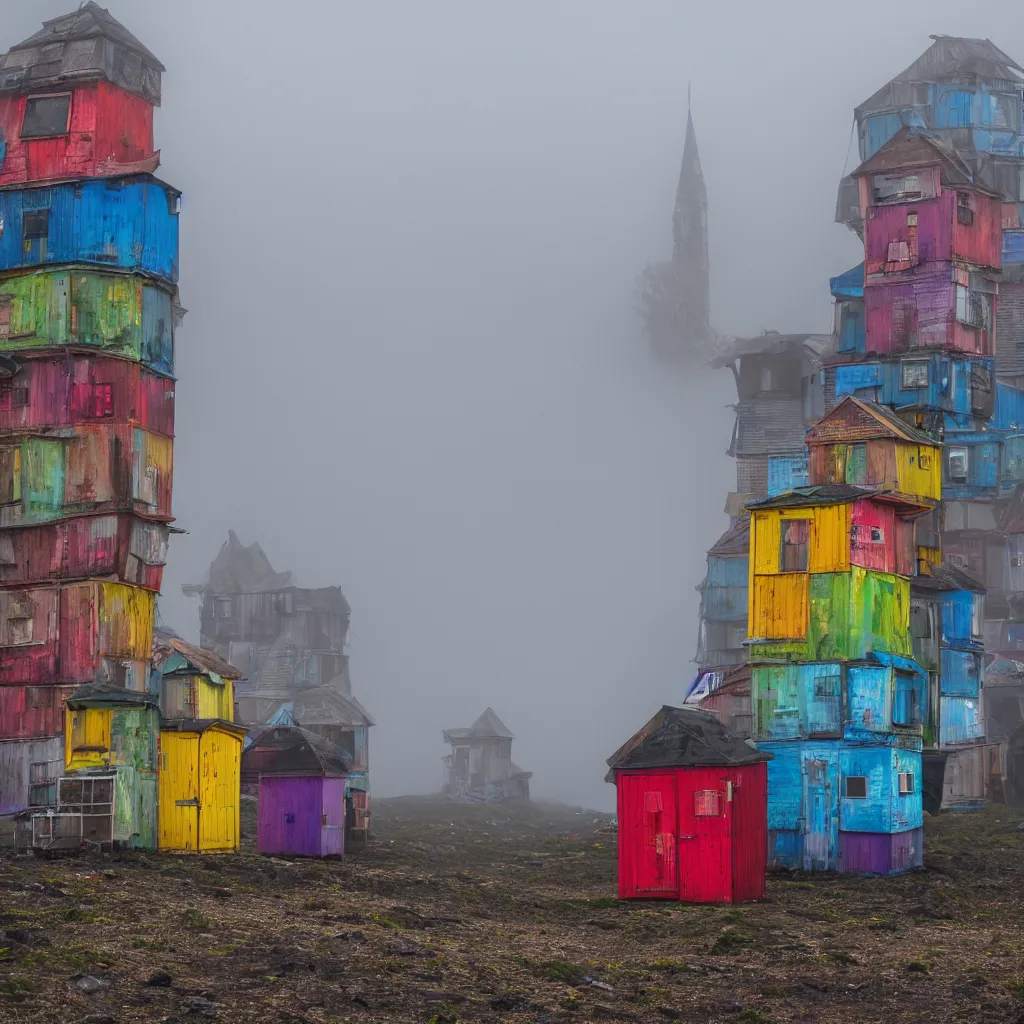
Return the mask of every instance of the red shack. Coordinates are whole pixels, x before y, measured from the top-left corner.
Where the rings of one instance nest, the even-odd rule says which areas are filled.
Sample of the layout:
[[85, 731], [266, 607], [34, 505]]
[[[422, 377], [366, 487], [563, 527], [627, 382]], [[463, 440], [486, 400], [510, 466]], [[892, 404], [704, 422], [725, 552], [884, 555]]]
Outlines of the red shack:
[[752, 742], [733, 735], [713, 714], [694, 708], [665, 706], [608, 760], [610, 770], [605, 780], [616, 784], [619, 827], [619, 898], [660, 898], [694, 902], [740, 902], [764, 898], [767, 860], [767, 762], [773, 756], [756, 748]]

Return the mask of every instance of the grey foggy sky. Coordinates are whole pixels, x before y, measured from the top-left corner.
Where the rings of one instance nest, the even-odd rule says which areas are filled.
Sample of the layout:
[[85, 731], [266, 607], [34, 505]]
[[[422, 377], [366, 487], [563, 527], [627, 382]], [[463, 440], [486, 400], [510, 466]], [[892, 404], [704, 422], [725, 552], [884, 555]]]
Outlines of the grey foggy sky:
[[[688, 79], [709, 200], [713, 324], [723, 332], [828, 331], [832, 317], [826, 279], [860, 260], [856, 237], [832, 222], [837, 181], [846, 165], [853, 107], [920, 54], [931, 32], [989, 37], [1014, 57], [1024, 55], [1024, 10], [997, 0], [977, 9], [947, 0], [898, 5], [868, 0], [856, 9], [818, 0], [695, 5], [681, 0], [566, 0], [552, 3], [410, 2], [103, 0], [168, 67], [156, 128], [162, 177], [183, 190], [181, 296], [189, 313], [178, 335], [174, 512], [189, 535], [174, 539], [161, 603], [164, 619], [194, 640], [199, 607], [180, 595], [180, 583], [201, 580], [230, 526], [309, 586], [340, 584], [354, 608], [351, 657], [355, 691], [379, 723], [371, 736], [372, 784], [377, 796], [439, 788], [442, 727], [466, 725], [491, 703], [517, 736], [513, 757], [534, 774], [534, 794], [607, 807], [602, 761], [663, 702], [678, 700], [691, 674], [704, 551], [726, 524], [721, 510], [735, 473], [727, 457], [733, 390], [729, 373], [670, 375], [649, 360], [631, 308], [634, 275], [671, 252], [671, 211], [682, 146]], [[0, 0], [3, 49], [75, 6], [75, 0]]]

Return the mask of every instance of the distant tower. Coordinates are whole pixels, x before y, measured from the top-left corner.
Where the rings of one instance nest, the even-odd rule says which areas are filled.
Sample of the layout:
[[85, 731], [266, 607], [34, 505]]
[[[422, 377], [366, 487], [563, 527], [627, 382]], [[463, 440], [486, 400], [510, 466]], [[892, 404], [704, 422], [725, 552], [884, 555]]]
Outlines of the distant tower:
[[709, 356], [714, 335], [710, 325], [710, 281], [707, 224], [707, 197], [690, 107], [688, 89], [688, 110], [684, 148], [673, 215], [673, 250], [671, 262], [648, 265], [638, 280], [638, 308], [652, 346], [659, 355], [687, 360]]

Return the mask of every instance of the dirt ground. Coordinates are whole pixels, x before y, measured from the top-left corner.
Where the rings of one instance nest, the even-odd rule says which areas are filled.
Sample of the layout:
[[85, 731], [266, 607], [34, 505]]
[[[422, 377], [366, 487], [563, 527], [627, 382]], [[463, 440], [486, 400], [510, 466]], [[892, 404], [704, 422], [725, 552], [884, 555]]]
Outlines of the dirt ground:
[[0, 855], [0, 1021], [108, 1024], [136, 1021], [194, 1024], [210, 1018], [225, 1022], [508, 1022], [681, 1021], [693, 1022], [1014, 1021], [1024, 1024], [1024, 815], [1002, 808], [926, 820], [925, 870], [892, 880], [772, 875], [765, 903], [734, 907], [692, 906], [660, 902], [620, 903], [615, 899], [615, 835], [606, 816], [547, 805], [465, 807], [423, 797], [375, 802], [375, 840], [341, 862], [284, 861], [253, 856], [188, 858], [146, 854], [55, 860]]

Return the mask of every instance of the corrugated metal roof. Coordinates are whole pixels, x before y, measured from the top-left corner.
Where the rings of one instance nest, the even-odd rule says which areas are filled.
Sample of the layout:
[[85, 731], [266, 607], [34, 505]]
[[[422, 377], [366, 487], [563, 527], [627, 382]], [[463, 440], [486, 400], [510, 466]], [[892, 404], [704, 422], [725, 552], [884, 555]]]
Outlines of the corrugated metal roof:
[[342, 750], [322, 737], [306, 729], [296, 726], [282, 726], [278, 725], [264, 730], [255, 736], [242, 757], [242, 775], [255, 773], [274, 776], [281, 775], [348, 775], [349, 768]]
[[[236, 680], [242, 678], [242, 673], [212, 651], [191, 644], [163, 629], [155, 629], [153, 643], [153, 662], [155, 667], [161, 670], [176, 653], [200, 673], [214, 673], [222, 678]], [[171, 671], [179, 670], [172, 667]]]
[[89, 682], [75, 690], [67, 700], [67, 707], [110, 707], [159, 706], [159, 696], [153, 693], [112, 688], [107, 682]]
[[941, 164], [954, 184], [970, 185], [975, 189], [997, 197], [998, 193], [972, 180], [972, 173], [957, 153], [938, 139], [917, 128], [904, 127], [852, 172], [854, 179], [872, 174]]
[[872, 651], [869, 659], [885, 667], [889, 667], [923, 677], [927, 675], [924, 669], [913, 659], [898, 655], [884, 652]]
[[878, 437], [892, 437], [915, 444], [937, 447], [937, 442], [904, 421], [891, 409], [876, 402], [847, 395], [830, 411], [809, 428], [806, 434], [807, 444], [826, 443], [841, 439], [862, 440]]
[[856, 108], [855, 115], [858, 121], [868, 114], [896, 108], [902, 105], [895, 102], [893, 85], [911, 83], [923, 83], [965, 74], [973, 74], [985, 78], [1015, 82], [1024, 69], [989, 40], [941, 35], [932, 35], [933, 44], [908, 67]]
[[959, 568], [947, 562], [943, 562], [940, 566], [933, 566], [930, 573], [915, 576], [912, 581], [912, 589], [916, 591], [933, 592], [966, 591], [977, 593], [986, 593], [986, 586]]
[[606, 778], [613, 782], [615, 770], [663, 767], [689, 767], [749, 764], [772, 760], [772, 754], [760, 750], [750, 741], [735, 737], [714, 714], [691, 706], [677, 707], [666, 705], [606, 761], [612, 770]]
[[834, 298], [863, 298], [865, 279], [865, 264], [863, 260], [860, 264], [830, 279], [830, 290]]
[[752, 337], [735, 339], [727, 351], [713, 361], [713, 366], [720, 367], [727, 366], [746, 355], [761, 354], [783, 354], [787, 352], [802, 349], [810, 356], [817, 355], [831, 343], [831, 335], [815, 334], [781, 334], [776, 331], [767, 331], [762, 334]]
[[749, 548], [750, 522], [748, 518], [743, 518], [727, 529], [723, 534], [707, 552], [709, 556], [721, 557], [744, 556], [748, 554]]
[[126, 28], [93, 0], [89, 0], [76, 11], [44, 22], [41, 29], [0, 56], [0, 91], [19, 91], [104, 78], [156, 104], [160, 103], [160, 75], [165, 69], [161, 62]]
[[908, 512], [921, 512], [930, 510], [930, 506], [906, 498], [900, 495], [867, 487], [845, 484], [824, 484], [798, 488], [772, 497], [749, 503], [746, 507], [753, 510], [780, 508], [792, 508], [845, 503], [867, 498], [886, 503], [896, 505]]
[[161, 731], [190, 732], [204, 732], [212, 728], [217, 728], [241, 737], [247, 735], [249, 731], [247, 727], [222, 719], [183, 719], [165, 720], [161, 722]]

